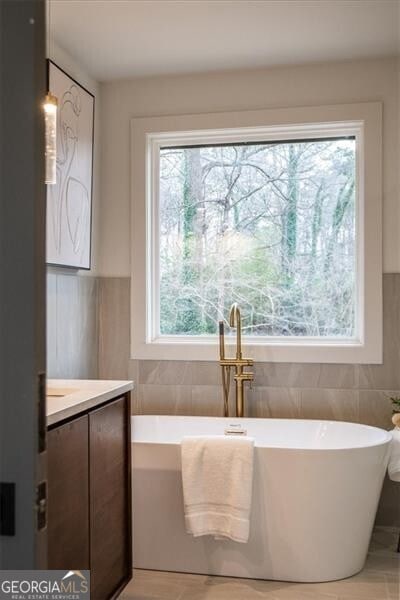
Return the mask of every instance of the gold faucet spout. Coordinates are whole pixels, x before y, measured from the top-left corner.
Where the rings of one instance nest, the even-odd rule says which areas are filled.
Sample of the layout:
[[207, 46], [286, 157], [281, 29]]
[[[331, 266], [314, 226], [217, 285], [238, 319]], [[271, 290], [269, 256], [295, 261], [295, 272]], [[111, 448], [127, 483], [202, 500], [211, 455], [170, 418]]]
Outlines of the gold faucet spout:
[[237, 303], [231, 305], [229, 320], [230, 327], [236, 327], [236, 336], [237, 340], [236, 345], [236, 358], [241, 360], [242, 356], [241, 333], [241, 313]]

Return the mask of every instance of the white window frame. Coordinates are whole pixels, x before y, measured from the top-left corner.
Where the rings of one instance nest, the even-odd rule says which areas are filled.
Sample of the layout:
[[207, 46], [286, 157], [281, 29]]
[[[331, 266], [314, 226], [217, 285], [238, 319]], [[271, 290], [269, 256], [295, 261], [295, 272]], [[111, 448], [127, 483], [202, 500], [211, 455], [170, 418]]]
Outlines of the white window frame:
[[[218, 336], [159, 336], [159, 221], [158, 214], [159, 192], [159, 155], [161, 147], [213, 143], [232, 143], [244, 141], [266, 141], [290, 139], [322, 138], [336, 136], [354, 136], [356, 140], [356, 244], [357, 250], [356, 281], [357, 307], [355, 340], [342, 340], [325, 338], [246, 336], [244, 342], [246, 353], [257, 361], [278, 362], [357, 363], [382, 363], [382, 115], [382, 107], [380, 103], [356, 104], [193, 115], [131, 119], [132, 221], [131, 338], [131, 358], [166, 360], [216, 360], [218, 356]], [[227, 338], [227, 345], [235, 342]]]

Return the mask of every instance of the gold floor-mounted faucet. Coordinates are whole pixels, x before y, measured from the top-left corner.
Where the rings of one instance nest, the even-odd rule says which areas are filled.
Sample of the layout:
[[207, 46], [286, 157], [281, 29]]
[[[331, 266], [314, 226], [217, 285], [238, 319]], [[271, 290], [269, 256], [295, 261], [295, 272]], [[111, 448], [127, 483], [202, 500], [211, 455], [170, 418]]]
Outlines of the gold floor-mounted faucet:
[[252, 382], [254, 378], [254, 372], [244, 371], [244, 366], [253, 366], [253, 360], [249, 358], [242, 358], [241, 331], [241, 314], [238, 305], [235, 303], [231, 306], [229, 320], [230, 327], [236, 327], [236, 358], [225, 358], [224, 321], [219, 321], [219, 328], [220, 366], [221, 364], [224, 405], [224, 416], [229, 417], [229, 395], [230, 389], [231, 367], [235, 368], [235, 372], [234, 379], [236, 387], [236, 417], [242, 418], [244, 411], [244, 383], [247, 381]]

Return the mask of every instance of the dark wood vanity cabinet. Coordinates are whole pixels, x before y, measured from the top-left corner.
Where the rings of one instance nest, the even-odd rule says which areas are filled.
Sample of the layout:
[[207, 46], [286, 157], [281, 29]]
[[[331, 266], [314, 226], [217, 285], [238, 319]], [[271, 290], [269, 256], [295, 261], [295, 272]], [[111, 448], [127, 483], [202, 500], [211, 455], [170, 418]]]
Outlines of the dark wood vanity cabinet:
[[131, 540], [130, 415], [129, 393], [60, 425], [56, 425], [48, 431], [48, 564], [50, 569], [91, 569], [91, 600], [107, 600], [116, 596], [131, 578], [132, 572]]

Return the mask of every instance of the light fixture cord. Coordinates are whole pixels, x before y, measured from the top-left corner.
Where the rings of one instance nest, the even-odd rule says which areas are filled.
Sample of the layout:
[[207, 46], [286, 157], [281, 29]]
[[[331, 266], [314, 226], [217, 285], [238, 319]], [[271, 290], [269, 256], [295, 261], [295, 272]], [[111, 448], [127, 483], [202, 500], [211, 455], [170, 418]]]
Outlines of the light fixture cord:
[[51, 19], [51, 13], [50, 6], [51, 0], [47, 0], [47, 24], [48, 32], [47, 30], [48, 35], [48, 39], [47, 56], [50, 60], [51, 57], [50, 46], [50, 39]]

